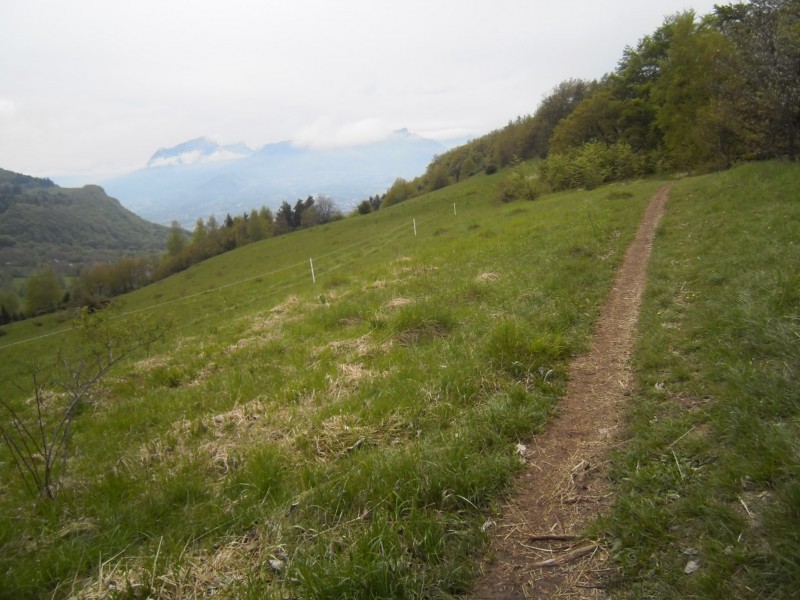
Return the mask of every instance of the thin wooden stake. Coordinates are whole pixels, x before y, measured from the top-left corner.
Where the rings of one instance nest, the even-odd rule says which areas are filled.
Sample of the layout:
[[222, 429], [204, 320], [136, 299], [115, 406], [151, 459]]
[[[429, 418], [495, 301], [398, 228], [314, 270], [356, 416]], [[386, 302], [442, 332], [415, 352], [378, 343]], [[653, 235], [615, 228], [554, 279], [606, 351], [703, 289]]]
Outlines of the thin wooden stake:
[[310, 265], [312, 278], [312, 283], [316, 283], [315, 275], [314, 270], [313, 261], [311, 257], [309, 260], [310, 261]]
[[413, 228], [415, 238], [417, 236], [416, 223], [415, 219], [413, 219]]

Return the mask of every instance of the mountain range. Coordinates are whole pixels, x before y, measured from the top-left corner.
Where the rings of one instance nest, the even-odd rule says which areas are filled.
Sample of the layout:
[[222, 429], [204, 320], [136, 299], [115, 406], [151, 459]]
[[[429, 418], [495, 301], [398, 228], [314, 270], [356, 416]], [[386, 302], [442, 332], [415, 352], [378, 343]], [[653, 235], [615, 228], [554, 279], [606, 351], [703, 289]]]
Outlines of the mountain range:
[[348, 210], [367, 197], [385, 192], [398, 177], [412, 178], [423, 173], [433, 158], [448, 147], [401, 128], [382, 141], [345, 148], [319, 149], [300, 147], [288, 142], [268, 144], [256, 150], [242, 144], [221, 145], [207, 138], [199, 138], [156, 151], [144, 167], [134, 172], [99, 182], [109, 194], [119, 199], [125, 207], [148, 220], [165, 225], [175, 220], [190, 229], [196, 220], [213, 215], [218, 218], [266, 206], [275, 211], [284, 200], [292, 204], [299, 198], [322, 195], [332, 198], [340, 209]]

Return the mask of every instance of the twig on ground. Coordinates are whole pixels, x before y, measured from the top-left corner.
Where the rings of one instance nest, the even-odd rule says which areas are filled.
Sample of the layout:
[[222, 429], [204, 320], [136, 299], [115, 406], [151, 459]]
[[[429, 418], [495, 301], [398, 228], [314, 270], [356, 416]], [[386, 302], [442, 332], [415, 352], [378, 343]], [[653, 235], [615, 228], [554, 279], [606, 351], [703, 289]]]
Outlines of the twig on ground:
[[579, 548], [557, 558], [547, 560], [538, 562], [531, 565], [534, 568], [538, 568], [553, 567], [563, 565], [578, 559], [595, 551], [600, 546], [594, 543]]
[[583, 536], [564, 534], [546, 534], [542, 535], [536, 535], [528, 537], [528, 541], [575, 541], [584, 539]]

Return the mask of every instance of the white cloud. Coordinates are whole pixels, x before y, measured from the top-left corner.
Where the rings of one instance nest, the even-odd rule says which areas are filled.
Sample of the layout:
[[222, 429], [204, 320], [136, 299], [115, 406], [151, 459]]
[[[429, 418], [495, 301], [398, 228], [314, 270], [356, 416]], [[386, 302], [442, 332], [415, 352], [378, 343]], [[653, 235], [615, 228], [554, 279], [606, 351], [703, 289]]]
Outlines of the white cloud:
[[312, 124], [301, 127], [292, 136], [293, 143], [298, 146], [319, 149], [323, 149], [352, 146], [375, 142], [385, 139], [391, 134], [393, 128], [382, 119], [374, 118], [368, 118], [353, 122], [337, 122], [329, 116], [322, 116], [315, 120]]
[[13, 118], [16, 112], [16, 106], [13, 100], [6, 98], [0, 97], [0, 118], [7, 119]]

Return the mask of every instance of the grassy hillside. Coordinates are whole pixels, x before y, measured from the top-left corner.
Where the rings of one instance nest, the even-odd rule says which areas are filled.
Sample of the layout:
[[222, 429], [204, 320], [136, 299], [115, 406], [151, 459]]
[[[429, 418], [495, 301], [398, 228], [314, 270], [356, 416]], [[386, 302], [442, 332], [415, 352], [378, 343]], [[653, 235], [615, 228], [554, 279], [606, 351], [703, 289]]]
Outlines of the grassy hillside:
[[169, 229], [145, 221], [124, 208], [116, 199], [108, 197], [102, 189], [96, 186], [85, 186], [81, 188], [62, 188], [49, 181], [26, 176], [0, 169], [0, 268], [11, 275], [24, 276], [43, 264], [55, 264], [61, 272], [97, 261], [108, 260], [127, 254], [138, 254], [163, 251]]
[[[481, 528], [521, 465], [514, 446], [542, 425], [558, 404], [569, 358], [585, 346], [592, 324], [644, 207], [661, 182], [648, 181], [543, 197], [535, 202], [495, 203], [497, 177], [480, 176], [385, 210], [246, 246], [125, 297], [105, 325], [118, 340], [141, 327], [164, 326], [168, 336], [116, 367], [74, 420], [68, 468], [52, 500], [34, 499], [25, 491], [6, 447], [0, 447], [0, 505], [0, 598], [95, 597], [112, 592], [122, 598], [181, 597], [214, 593], [249, 598], [443, 597], [468, 591], [486, 535]], [[85, 345], [70, 324], [51, 316], [12, 325], [0, 340], [0, 396], [20, 414], [34, 415], [30, 372], [57, 373], [58, 350], [67, 358]], [[744, 200], [775, 217], [791, 207], [771, 200], [795, 167], [753, 166], [715, 177], [737, 177], [724, 193], [736, 194], [741, 180], [764, 179], [763, 194]], [[713, 177], [678, 182], [682, 198], [693, 192], [696, 228], [712, 217], [725, 226], [716, 204], [701, 202]], [[751, 245], [755, 229], [730, 226], [724, 235]], [[619, 518], [615, 538], [624, 556], [632, 556]], [[705, 252], [711, 262], [717, 232], [707, 227]], [[668, 275], [683, 266], [666, 256], [659, 267]], [[45, 393], [47, 410], [56, 410], [63, 397]]]
[[[140, 321], [170, 323], [172, 333], [162, 344], [120, 368], [75, 422], [69, 471], [54, 501], [31, 502], [19, 484], [2, 489], [3, 522], [0, 540], [5, 597], [37, 597], [59, 586], [56, 596], [66, 595], [70, 586], [86, 587], [103, 571], [121, 586], [128, 570], [132, 585], [240, 589], [258, 598], [268, 591], [322, 597], [455, 593], [468, 588], [472, 573], [468, 558], [480, 550], [485, 537], [479, 528], [520, 464], [513, 450], [517, 441], [542, 424], [562, 390], [566, 360], [585, 344], [588, 329], [657, 181], [633, 184], [614, 196], [609, 189], [550, 197], [534, 203], [495, 204], [496, 178], [480, 176], [462, 184], [377, 213], [257, 243], [206, 262], [125, 298], [118, 324], [128, 331]], [[10, 345], [66, 325], [47, 318], [13, 325], [4, 338], [2, 392], [24, 411], [26, 363], [70, 342], [71, 332]], [[3, 456], [3, 480], [16, 481], [11, 462]], [[269, 560], [284, 560], [285, 570], [270, 570]], [[311, 282], [309, 258], [313, 258], [317, 281]]]
[[654, 249], [649, 286], [640, 321], [641, 335], [634, 364], [639, 376], [639, 391], [630, 408], [631, 437], [615, 463], [620, 497], [605, 527], [619, 562], [621, 591], [629, 598], [796, 598], [800, 583], [800, 380], [800, 202], [800, 168], [796, 165], [772, 163], [746, 165], [732, 171], [676, 182]]

